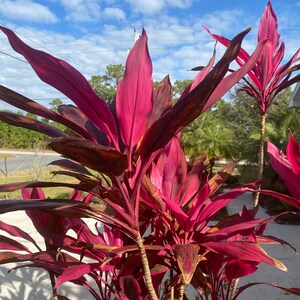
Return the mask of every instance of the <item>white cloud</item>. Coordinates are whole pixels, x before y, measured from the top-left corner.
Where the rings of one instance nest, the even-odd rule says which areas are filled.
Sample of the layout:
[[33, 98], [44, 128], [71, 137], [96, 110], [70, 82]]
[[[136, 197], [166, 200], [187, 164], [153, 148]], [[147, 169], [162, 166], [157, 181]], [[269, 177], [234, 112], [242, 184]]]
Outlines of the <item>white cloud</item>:
[[74, 22], [90, 22], [99, 21], [101, 17], [101, 8], [99, 4], [99, 1], [95, 0], [60, 0], [62, 5], [64, 8], [66, 12], [66, 20]]
[[188, 8], [192, 6], [193, 0], [168, 0], [166, 1], [167, 5], [169, 5], [173, 7], [185, 9], [186, 8]]
[[177, 8], [184, 9], [189, 8], [192, 4], [193, 0], [154, 0], [150, 1], [138, 0], [126, 0], [126, 2], [130, 4], [133, 11], [136, 12], [141, 13], [145, 15], [152, 15], [162, 11], [163, 9], [172, 8]]
[[1, 6], [0, 14], [12, 20], [17, 20], [45, 23], [54, 23], [59, 21], [55, 14], [50, 11], [49, 8], [38, 3], [28, 0], [0, 0], [0, 8]]
[[130, 4], [133, 11], [147, 15], [149, 15], [157, 13], [161, 11], [165, 6], [165, 1], [163, 0], [154, 0], [145, 2], [144, 0], [126, 0], [126, 2]]
[[124, 11], [122, 9], [118, 8], [108, 7], [109, 8], [105, 8], [103, 12], [104, 16], [111, 19], [121, 20], [125, 20], [126, 19], [126, 15]]

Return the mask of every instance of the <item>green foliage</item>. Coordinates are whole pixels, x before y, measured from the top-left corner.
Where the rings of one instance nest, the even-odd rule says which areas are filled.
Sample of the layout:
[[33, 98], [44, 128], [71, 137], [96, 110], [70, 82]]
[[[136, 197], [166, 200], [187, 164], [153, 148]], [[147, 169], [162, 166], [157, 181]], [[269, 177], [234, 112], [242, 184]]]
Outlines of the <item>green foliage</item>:
[[63, 103], [61, 99], [57, 98], [55, 99], [54, 99], [49, 103], [50, 107], [51, 110], [55, 112], [58, 112], [57, 108], [62, 105], [63, 105]]
[[193, 80], [176, 80], [173, 85], [173, 100], [178, 100], [178, 99], [186, 87], [190, 84], [191, 84]]
[[234, 151], [234, 139], [235, 139], [233, 131], [226, 127], [221, 116], [219, 116], [218, 108], [214, 110], [209, 110], [202, 115], [189, 125], [183, 132], [181, 140], [186, 153], [191, 157], [196, 156], [208, 150], [208, 158], [215, 157], [226, 158], [231, 159], [233, 155]]
[[98, 75], [92, 76], [91, 80], [89, 82], [93, 89], [97, 94], [100, 97], [104, 100], [109, 104], [110, 103], [114, 100], [116, 93], [116, 91], [118, 84], [123, 77], [125, 68], [123, 65], [119, 64], [117, 65], [108, 65], [106, 68], [105, 74], [103, 75]]
[[[257, 106], [254, 100], [244, 92], [234, 92], [229, 93], [230, 101], [220, 100], [213, 109], [206, 112], [187, 127], [182, 133], [182, 141], [184, 149], [190, 156], [202, 153], [208, 150], [210, 157], [220, 157], [228, 159], [241, 160], [246, 160], [249, 162], [257, 162], [257, 154], [259, 149], [260, 127], [260, 114]], [[291, 93], [291, 89], [287, 88], [276, 97], [276, 102], [268, 109], [268, 119], [266, 131], [266, 140], [270, 140], [280, 148], [284, 149], [288, 141], [289, 135], [289, 128], [297, 137], [300, 133], [300, 111], [296, 109], [287, 107]]]
[[[42, 134], [25, 128], [12, 126], [3, 122], [0, 122], [0, 148], [4, 148], [25, 149], [31, 149], [35, 148], [37, 144], [41, 144], [44, 143], [44, 136]], [[26, 116], [33, 117], [27, 114]], [[23, 114], [20, 111], [19, 114]]]

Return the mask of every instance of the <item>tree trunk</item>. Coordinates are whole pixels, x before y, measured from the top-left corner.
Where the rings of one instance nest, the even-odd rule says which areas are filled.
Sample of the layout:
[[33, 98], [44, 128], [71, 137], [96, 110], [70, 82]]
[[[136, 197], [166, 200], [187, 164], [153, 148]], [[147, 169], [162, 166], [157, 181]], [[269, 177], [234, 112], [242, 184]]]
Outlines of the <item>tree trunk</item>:
[[261, 122], [260, 141], [259, 155], [258, 162], [258, 172], [257, 179], [260, 183], [257, 188], [258, 192], [255, 193], [254, 203], [253, 204], [254, 208], [257, 208], [259, 203], [259, 198], [260, 194], [259, 191], [261, 188], [261, 183], [263, 174], [264, 162], [264, 147], [265, 133], [266, 113], [265, 113], [261, 115]]
[[151, 300], [158, 300], [158, 296], [156, 294], [152, 281], [151, 274], [150, 270], [149, 263], [144, 246], [141, 236], [139, 235], [136, 240], [137, 245], [139, 249], [141, 256], [144, 274], [145, 279], [145, 283], [150, 295]]

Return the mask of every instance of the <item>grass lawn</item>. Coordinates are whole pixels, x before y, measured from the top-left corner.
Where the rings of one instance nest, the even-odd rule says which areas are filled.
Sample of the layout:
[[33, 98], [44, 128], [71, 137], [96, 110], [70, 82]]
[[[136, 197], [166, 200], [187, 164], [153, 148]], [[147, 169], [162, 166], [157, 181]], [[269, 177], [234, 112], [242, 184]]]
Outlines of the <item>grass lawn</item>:
[[[59, 169], [56, 167], [47, 167], [38, 170], [38, 175], [36, 170], [19, 171], [9, 176], [5, 176], [0, 172], [0, 184], [20, 182], [31, 181], [37, 178], [41, 181], [59, 182], [60, 181], [71, 183], [75, 183], [79, 182], [75, 179], [67, 176], [58, 175], [52, 176], [51, 172]], [[67, 198], [70, 193], [72, 189], [64, 187], [51, 187], [49, 188], [45, 188], [43, 189], [47, 197], [52, 198]], [[19, 190], [14, 192], [6, 193], [0, 192], [0, 200], [7, 199], [21, 199], [21, 191]]]

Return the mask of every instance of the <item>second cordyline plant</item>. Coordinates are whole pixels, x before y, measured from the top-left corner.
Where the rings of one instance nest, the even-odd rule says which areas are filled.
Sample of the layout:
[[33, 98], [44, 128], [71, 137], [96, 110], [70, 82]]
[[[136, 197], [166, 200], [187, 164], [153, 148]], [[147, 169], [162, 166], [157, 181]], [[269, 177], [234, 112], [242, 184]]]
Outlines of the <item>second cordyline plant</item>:
[[[281, 64], [284, 57], [285, 45], [282, 40], [280, 44], [280, 36], [278, 32], [278, 25], [277, 18], [270, 1], [268, 3], [262, 15], [259, 25], [257, 38], [258, 44], [262, 41], [268, 39], [261, 56], [257, 61], [252, 69], [247, 73], [247, 77], [244, 77], [239, 89], [240, 91], [244, 91], [256, 101], [260, 112], [261, 123], [260, 140], [260, 148], [258, 158], [258, 181], [262, 181], [263, 175], [264, 162], [266, 121], [268, 109], [271, 105], [275, 103], [275, 98], [281, 91], [295, 83], [300, 81], [300, 74], [293, 76], [294, 73], [300, 69], [300, 64], [295, 64], [299, 60], [298, 56], [300, 52], [300, 48], [285, 64]], [[243, 66], [251, 56], [245, 50], [241, 48], [237, 57], [236, 61], [239, 66]], [[220, 35], [212, 34], [205, 26], [205, 28], [215, 40], [228, 47], [230, 40]], [[259, 197], [259, 193], [256, 193], [254, 200], [254, 207], [258, 207]], [[260, 189], [261, 185], [257, 187]]]
[[[110, 107], [96, 95], [84, 77], [69, 64], [46, 53], [33, 49], [20, 40], [10, 29], [0, 27], [7, 36], [13, 49], [23, 55], [41, 79], [54, 87], [71, 99], [76, 105], [61, 105], [56, 113], [25, 97], [5, 87], [0, 85], [0, 98], [15, 107], [64, 125], [72, 131], [70, 135], [40, 121], [9, 112], [0, 112], [0, 119], [5, 122], [38, 131], [50, 137], [49, 147], [65, 157], [51, 164], [61, 167], [60, 171], [53, 172], [77, 179], [79, 183], [53, 182], [26, 182], [2, 185], [0, 190], [6, 192], [22, 188], [23, 200], [5, 200], [0, 202], [0, 213], [25, 210], [37, 230], [45, 240], [45, 246], [42, 250], [27, 233], [15, 226], [0, 222], [0, 229], [7, 233], [0, 240], [0, 264], [28, 261], [27, 266], [43, 268], [49, 272], [54, 299], [68, 299], [56, 289], [67, 281], [85, 287], [95, 299], [187, 299], [184, 288], [189, 285], [193, 286], [200, 299], [236, 299], [244, 289], [258, 283], [247, 284], [234, 293], [231, 288], [235, 279], [254, 273], [263, 262], [287, 272], [286, 267], [278, 260], [269, 256], [262, 248], [262, 244], [288, 244], [282, 240], [264, 235], [267, 223], [278, 216], [258, 220], [246, 208], [239, 214], [229, 216], [220, 221], [211, 222], [217, 212], [248, 191], [253, 191], [255, 184], [246, 185], [218, 195], [214, 195], [233, 169], [233, 165], [229, 165], [209, 179], [205, 156], [199, 156], [187, 162], [179, 141], [180, 131], [219, 99], [255, 66], [266, 46], [268, 39], [262, 40], [247, 61], [237, 70], [227, 75], [230, 63], [235, 60], [240, 52], [242, 40], [249, 30], [242, 32], [231, 40], [223, 57], [215, 64], [215, 52], [207, 65], [198, 73], [191, 85], [187, 87], [177, 102], [173, 106], [171, 87], [168, 76], [153, 90], [152, 65], [147, 46], [147, 36], [144, 30], [128, 56], [123, 80], [119, 84], [115, 101]], [[75, 189], [68, 199], [49, 199], [41, 188], [63, 186]], [[113, 213], [107, 213], [90, 204], [94, 197], [100, 198], [112, 209]], [[103, 230], [94, 231], [81, 219], [86, 217], [95, 219], [103, 224]], [[33, 252], [14, 238], [20, 237], [32, 243], [37, 249]], [[300, 295], [300, 289], [281, 287], [272, 283], [265, 283], [294, 294]], [[299, 200], [283, 196], [288, 202], [299, 208]]]

